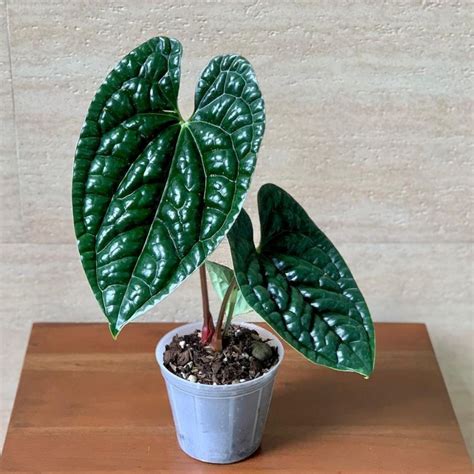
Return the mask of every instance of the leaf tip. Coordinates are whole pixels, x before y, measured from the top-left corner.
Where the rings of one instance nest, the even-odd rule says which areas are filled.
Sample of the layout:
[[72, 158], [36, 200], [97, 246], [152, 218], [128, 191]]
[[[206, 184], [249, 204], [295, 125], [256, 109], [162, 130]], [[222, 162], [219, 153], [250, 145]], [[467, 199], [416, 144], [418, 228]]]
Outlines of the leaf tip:
[[366, 380], [368, 380], [372, 375], [375, 367], [373, 363], [370, 367], [366, 368], [365, 368], [359, 372], [364, 378]]
[[114, 341], [116, 341], [118, 337], [120, 331], [119, 327], [118, 329], [114, 323], [110, 323], [109, 326], [109, 330], [111, 334]]

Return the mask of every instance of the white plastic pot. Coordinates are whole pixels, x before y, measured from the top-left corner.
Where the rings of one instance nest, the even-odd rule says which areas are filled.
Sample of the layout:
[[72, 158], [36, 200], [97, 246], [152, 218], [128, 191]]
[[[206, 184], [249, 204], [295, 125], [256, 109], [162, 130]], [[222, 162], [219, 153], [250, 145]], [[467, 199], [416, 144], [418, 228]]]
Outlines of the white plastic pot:
[[236, 462], [245, 459], [258, 449], [261, 441], [270, 405], [274, 380], [279, 366], [284, 356], [284, 349], [279, 340], [270, 332], [258, 326], [247, 323], [239, 323], [239, 325], [256, 330], [264, 340], [270, 339], [269, 344], [278, 348], [279, 361], [264, 375], [253, 380], [231, 385], [206, 385], [187, 381], [170, 372], [163, 364], [163, 355], [165, 348], [176, 334], [181, 335], [190, 334], [201, 327], [201, 323], [190, 323], [172, 330], [161, 339], [156, 348], [156, 358], [167, 387], [168, 395], [172, 410], [179, 445], [186, 454], [200, 461], [223, 464]]

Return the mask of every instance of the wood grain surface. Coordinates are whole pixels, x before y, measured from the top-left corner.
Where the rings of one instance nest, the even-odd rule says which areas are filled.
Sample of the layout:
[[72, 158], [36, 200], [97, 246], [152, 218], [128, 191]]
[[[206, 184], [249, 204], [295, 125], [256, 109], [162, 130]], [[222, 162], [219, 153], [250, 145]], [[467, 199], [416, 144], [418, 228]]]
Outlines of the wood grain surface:
[[420, 324], [376, 324], [378, 355], [374, 376], [368, 380], [356, 375], [332, 371], [312, 365], [289, 348], [277, 378], [270, 415], [261, 448], [249, 460], [229, 466], [208, 465], [190, 458], [178, 448], [165, 388], [154, 357], [154, 347], [161, 336], [176, 325], [171, 323], [137, 324], [128, 326], [117, 342], [112, 341], [105, 324], [43, 324], [33, 326], [0, 468], [2, 472], [194, 472], [362, 472], [366, 473], [397, 472], [444, 473], [471, 472], [471, 465], [425, 326]]

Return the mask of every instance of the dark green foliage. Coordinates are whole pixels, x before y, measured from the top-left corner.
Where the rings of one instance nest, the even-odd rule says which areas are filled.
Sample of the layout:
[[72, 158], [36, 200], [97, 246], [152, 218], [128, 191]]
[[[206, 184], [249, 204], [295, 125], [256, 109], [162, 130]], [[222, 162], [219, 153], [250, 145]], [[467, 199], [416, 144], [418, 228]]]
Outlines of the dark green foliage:
[[369, 377], [374, 368], [375, 338], [373, 324], [365, 301], [347, 265], [335, 247], [293, 198], [277, 186], [269, 184], [260, 189], [258, 199], [261, 229], [261, 243], [258, 251], [254, 246], [252, 225], [247, 213], [243, 210], [228, 235], [237, 282], [247, 302], [257, 312], [292, 346], [310, 360], [321, 365], [344, 371], [353, 371]]
[[77, 147], [73, 178], [73, 206], [75, 230], [82, 262], [92, 289], [109, 322], [112, 333], [116, 335], [126, 323], [148, 310], [171, 292], [212, 253], [235, 221], [243, 204], [255, 166], [257, 153], [264, 131], [264, 104], [251, 66], [244, 58], [234, 55], [220, 56], [213, 59], [201, 75], [195, 94], [195, 111], [188, 121], [183, 120], [178, 110], [177, 101], [180, 78], [181, 45], [178, 41], [159, 36], [141, 45], [123, 58], [107, 77], [91, 103]]

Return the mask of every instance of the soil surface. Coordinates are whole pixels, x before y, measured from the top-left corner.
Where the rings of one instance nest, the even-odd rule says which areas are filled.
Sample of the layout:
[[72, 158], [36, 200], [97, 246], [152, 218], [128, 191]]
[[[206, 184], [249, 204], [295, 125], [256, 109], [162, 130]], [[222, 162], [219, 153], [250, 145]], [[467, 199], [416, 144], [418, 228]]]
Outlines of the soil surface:
[[166, 368], [179, 377], [193, 382], [211, 385], [236, 384], [251, 380], [263, 375], [279, 361], [278, 349], [270, 346], [266, 340], [262, 340], [256, 331], [240, 326], [231, 326], [223, 339], [223, 352], [215, 352], [208, 346], [203, 346], [200, 341], [200, 330], [191, 334], [182, 336], [175, 335], [171, 343], [167, 345], [164, 354], [164, 364]]

